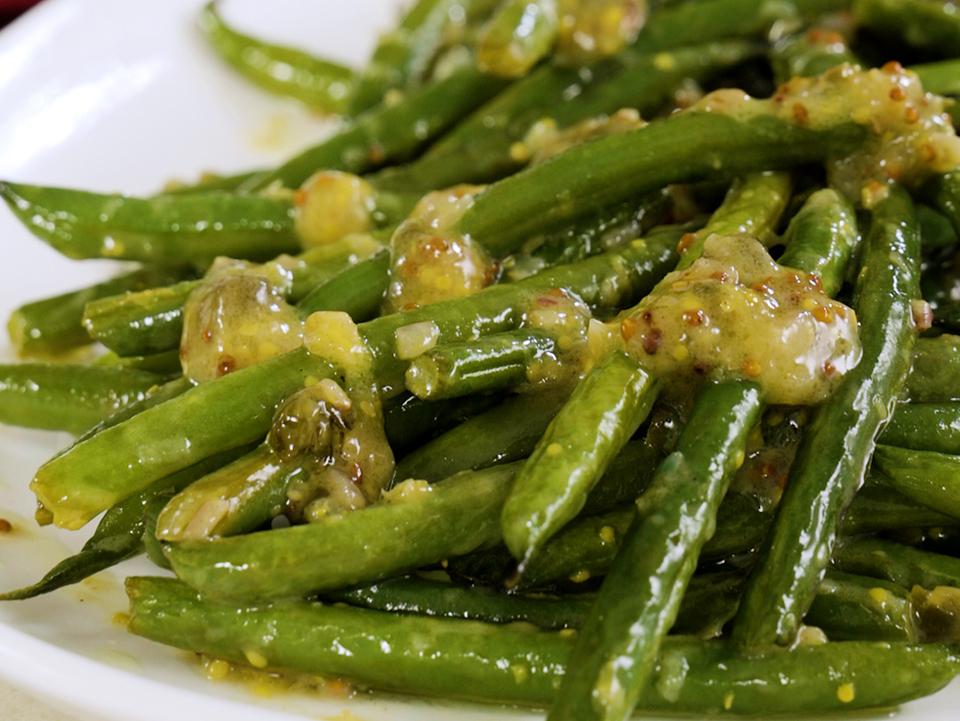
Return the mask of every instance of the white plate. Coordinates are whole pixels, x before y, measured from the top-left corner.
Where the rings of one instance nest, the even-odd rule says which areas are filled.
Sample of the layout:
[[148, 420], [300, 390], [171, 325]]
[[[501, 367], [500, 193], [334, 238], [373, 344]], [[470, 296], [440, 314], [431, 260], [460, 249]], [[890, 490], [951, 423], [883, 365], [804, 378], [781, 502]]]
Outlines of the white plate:
[[[153, 3], [124, 0], [48, 0], [0, 35], [0, 178], [111, 191], [151, 192], [167, 177], [191, 178], [204, 169], [235, 171], [274, 163], [326, 132], [329, 126], [294, 103], [271, 98], [237, 77], [206, 50], [194, 24], [203, 0], [165, 0]], [[0, 676], [83, 718], [128, 721], [231, 718], [235, 721], [274, 721], [306, 718], [421, 721], [536, 718], [527, 714], [499, 709], [382, 698], [335, 699], [282, 694], [267, 698], [239, 684], [208, 682], [189, 656], [126, 634], [112, 617], [127, 607], [119, 582], [125, 575], [156, 572], [143, 561], [132, 561], [74, 587], [29, 602], [0, 605]], [[367, 55], [377, 31], [391, 22], [397, 0], [310, 1], [306, 0], [228, 0], [224, 11], [238, 24], [272, 38], [357, 64]], [[81, 544], [83, 535], [33, 527], [28, 482], [36, 466], [70, 440], [64, 435], [5, 428], [0, 433], [0, 516], [14, 521], [16, 533], [0, 539], [0, 589], [26, 584]], [[18, 303], [104, 277], [110, 266], [100, 262], [70, 263], [28, 235], [5, 209], [0, 209], [0, 316], [5, 317]], [[919, 721], [955, 720], [960, 703], [960, 685], [904, 708], [900, 719]]]

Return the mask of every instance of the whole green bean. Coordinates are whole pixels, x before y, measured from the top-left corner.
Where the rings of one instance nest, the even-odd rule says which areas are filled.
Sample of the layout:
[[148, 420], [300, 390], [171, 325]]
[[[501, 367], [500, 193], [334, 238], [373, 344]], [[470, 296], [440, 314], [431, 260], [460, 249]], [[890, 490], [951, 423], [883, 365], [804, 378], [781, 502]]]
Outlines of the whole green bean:
[[97, 433], [50, 460], [37, 471], [30, 488], [53, 514], [56, 525], [73, 529], [81, 527], [98, 513], [161, 478], [216, 454], [261, 439], [271, 425], [275, 406], [310, 378], [333, 377], [333, 369], [324, 361], [301, 349], [199, 386]]
[[[210, 541], [170, 544], [167, 553], [179, 578], [216, 596], [259, 597], [284, 597], [346, 587], [396, 575], [498, 543], [501, 537], [499, 513], [519, 464], [505, 464], [478, 471], [460, 473], [433, 486], [415, 483], [392, 490], [394, 500], [380, 503], [317, 523]], [[586, 509], [605, 510], [636, 495], [646, 482], [652, 454], [657, 453], [644, 443], [629, 444], [594, 489]], [[313, 561], [307, 565], [299, 562], [308, 547]], [[395, 530], [387, 535], [379, 531], [387, 526]]]
[[122, 293], [141, 290], [174, 282], [185, 274], [174, 270], [143, 268], [82, 289], [25, 304], [14, 310], [8, 321], [7, 328], [12, 345], [21, 355], [41, 355], [56, 354], [91, 343], [92, 339], [82, 324], [84, 309], [88, 302]]
[[824, 293], [831, 296], [836, 295], [842, 287], [849, 262], [859, 245], [860, 240], [855, 211], [848, 201], [833, 189], [822, 189], [812, 194], [791, 220], [784, 238], [786, 249], [778, 260], [780, 264], [819, 275]]
[[501, 523], [505, 544], [520, 562], [521, 575], [525, 565], [555, 533], [581, 511], [588, 493], [649, 413], [657, 394], [657, 382], [631, 358], [622, 352], [615, 352], [597, 366], [578, 384], [570, 398], [558, 412], [518, 474], [503, 509]]
[[761, 558], [748, 583], [732, 634], [739, 647], [792, 643], [828, 561], [842, 512], [863, 481], [877, 436], [889, 418], [909, 372], [916, 331], [910, 306], [919, 293], [919, 265], [920, 243], [912, 202], [904, 190], [892, 186], [889, 195], [873, 208], [871, 226], [863, 252], [854, 303], [858, 313], [863, 355], [857, 367], [847, 374], [835, 394], [820, 407], [805, 433], [777, 512], [777, 520], [761, 551]]
[[[396, 486], [396, 502], [383, 502], [315, 523], [208, 541], [186, 541], [169, 545], [166, 553], [178, 577], [210, 597], [258, 599], [292, 597], [350, 586], [395, 575], [494, 544], [500, 539], [498, 513], [516, 469], [514, 465], [501, 465], [480, 471], [461, 473], [432, 487]], [[303, 563], [304, 552], [310, 556], [310, 563]]]
[[[176, 580], [161, 578], [136, 578], [126, 581], [131, 603], [131, 632], [173, 646], [245, 664], [351, 678], [373, 687], [423, 694], [525, 704], [544, 704], [553, 700], [572, 642], [562, 633], [457, 620], [395, 615], [362, 609], [301, 602], [243, 608], [204, 599]], [[888, 706], [936, 691], [957, 674], [958, 658], [948, 646], [845, 642], [785, 650], [766, 650], [753, 657], [733, 656], [725, 643], [680, 639], [665, 642], [653, 683], [643, 692], [640, 707], [651, 710], [702, 713], [732, 708], [739, 714], [809, 713]], [[670, 683], [683, 668], [683, 683]]]
[[114, 412], [131, 403], [143, 399], [149, 390], [163, 381], [163, 376], [148, 372], [116, 367], [34, 363], [0, 365], [0, 422], [48, 430], [63, 430], [77, 434], [84, 432]]
[[77, 259], [98, 258], [125, 259], [164, 264], [207, 264], [218, 256], [255, 260], [267, 260], [279, 254], [299, 250], [299, 243], [295, 235], [291, 204], [267, 197], [217, 192], [139, 198], [119, 195], [106, 195], [70, 189], [0, 182], [0, 195], [20, 221], [37, 237], [68, 257]]
[[147, 506], [157, 499], [165, 500], [173, 493], [185, 487], [198, 478], [230, 461], [243, 450], [236, 449], [206, 459], [188, 468], [156, 481], [148, 487], [113, 506], [104, 515], [93, 534], [79, 552], [61, 561], [40, 580], [30, 586], [0, 594], [0, 600], [21, 600], [41, 595], [78, 582], [96, 573], [142, 552], [145, 529], [145, 513]]
[[522, 460], [529, 455], [566, 398], [567, 393], [560, 391], [549, 391], [542, 393], [517, 395], [467, 420], [409, 453], [396, 466], [395, 479], [402, 480], [413, 478], [435, 482], [464, 470], [476, 470], [500, 463]]
[[293, 97], [318, 110], [339, 113], [346, 109], [354, 83], [354, 72], [349, 68], [328, 60], [320, 59], [298, 49], [265, 42], [238, 31], [225, 22], [219, 13], [215, 2], [211, 1], [204, 8], [200, 17], [200, 24], [210, 44], [225, 61], [254, 83], [274, 93]]
[[783, 169], [824, 159], [859, 146], [865, 130], [848, 122], [814, 131], [761, 114], [746, 119], [718, 113], [687, 111], [626, 133], [610, 135], [578, 146], [487, 187], [464, 214], [454, 229], [475, 239], [495, 255], [504, 255], [534, 233], [605, 205], [613, 205], [631, 195], [653, 191], [667, 184], [722, 177], [728, 178], [763, 169]]
[[677, 616], [683, 594], [696, 567], [702, 547], [713, 533], [717, 512], [735, 468], [742, 463], [748, 433], [759, 418], [762, 407], [760, 388], [750, 382], [729, 382], [707, 386], [700, 393], [674, 452], [659, 466], [649, 489], [637, 500], [638, 511], [621, 544], [620, 549], [579, 636], [569, 661], [571, 671], [566, 675], [548, 716], [550, 720], [624, 719], [631, 715], [651, 675], [663, 640]]
[[911, 588], [916, 585], [930, 589], [940, 586], [960, 587], [960, 559], [914, 548], [891, 541], [875, 538], [852, 538], [840, 543], [833, 554], [833, 566], [842, 571], [886, 580], [906, 588]]

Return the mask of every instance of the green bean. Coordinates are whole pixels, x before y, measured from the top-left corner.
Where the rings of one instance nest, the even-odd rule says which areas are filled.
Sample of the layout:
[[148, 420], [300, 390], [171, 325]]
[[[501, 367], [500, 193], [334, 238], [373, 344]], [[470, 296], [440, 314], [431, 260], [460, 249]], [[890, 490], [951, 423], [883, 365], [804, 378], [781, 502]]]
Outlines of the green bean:
[[217, 192], [142, 198], [118, 195], [106, 195], [77, 190], [0, 182], [0, 195], [20, 221], [36, 236], [66, 256], [74, 259], [95, 258], [129, 259], [161, 264], [208, 263], [218, 256], [255, 260], [266, 260], [282, 253], [298, 251], [299, 245], [294, 230], [291, 206], [285, 202], [261, 196], [246, 196]]
[[155, 534], [158, 539], [165, 541], [195, 540], [239, 534], [255, 530], [283, 511], [287, 497], [286, 490], [290, 477], [301, 470], [295, 464], [285, 463], [264, 443], [228, 465], [216, 469], [177, 493], [158, 515]]
[[599, 255], [574, 263], [549, 269], [517, 283], [495, 285], [466, 298], [435, 303], [410, 311], [382, 316], [361, 325], [359, 331], [374, 355], [375, 372], [385, 397], [393, 397], [402, 389], [407, 363], [397, 356], [395, 338], [396, 329], [428, 320], [439, 328], [438, 343], [451, 343], [515, 329], [521, 326], [530, 303], [543, 292], [561, 288], [577, 296], [594, 309], [611, 309], [635, 303], [676, 263], [676, 245], [680, 232], [653, 235]]
[[544, 393], [526, 394], [511, 397], [490, 409], [471, 418], [411, 452], [396, 465], [395, 479], [402, 480], [412, 478], [435, 482], [464, 470], [476, 470], [500, 463], [522, 460], [529, 455], [566, 398], [566, 392], [549, 391]]
[[7, 328], [12, 345], [22, 355], [40, 355], [57, 354], [91, 343], [92, 339], [82, 324], [84, 308], [91, 301], [129, 291], [136, 291], [174, 282], [184, 275], [180, 272], [161, 269], [143, 268], [82, 289], [25, 304], [14, 310], [8, 321]]
[[119, 356], [111, 350], [98, 358], [95, 364], [100, 366], [145, 371], [168, 377], [180, 375], [182, 371], [178, 348], [149, 355], [129, 356]]
[[426, 400], [454, 397], [506, 389], [527, 381], [527, 367], [542, 356], [552, 356], [556, 351], [556, 342], [545, 333], [520, 330], [490, 335], [473, 342], [442, 345], [413, 359], [405, 375], [405, 385], [409, 391]]
[[732, 185], [720, 207], [714, 212], [706, 226], [683, 241], [684, 247], [678, 269], [687, 268], [701, 256], [706, 239], [711, 235], [749, 234], [768, 245], [774, 241], [776, 224], [786, 208], [791, 193], [792, 183], [789, 173], [761, 172], [751, 174], [736, 180]]
[[326, 593], [324, 599], [382, 611], [423, 616], [469, 619], [493, 623], [527, 622], [543, 629], [557, 629], [580, 626], [594, 597], [588, 594], [561, 597], [512, 595], [484, 587], [465, 587], [446, 582], [408, 576], [389, 579], [365, 586]]
[[649, 413], [658, 391], [656, 380], [623, 352], [615, 352], [597, 366], [578, 384], [570, 398], [556, 415], [517, 476], [504, 506], [501, 521], [504, 539], [511, 552], [520, 562], [521, 575], [525, 565], [557, 531], [581, 511], [588, 493]]
[[813, 28], [800, 35], [783, 40], [775, 45], [772, 54], [772, 62], [776, 82], [782, 84], [795, 77], [806, 77], [818, 75], [832, 68], [845, 63], [853, 65], [859, 64], [857, 59], [850, 50], [843, 35], [837, 32], [821, 28]]
[[0, 365], [0, 422], [34, 428], [81, 433], [121, 408], [145, 397], [147, 391], [161, 382], [164, 377], [148, 372], [115, 367], [33, 363]]
[[168, 181], [163, 187], [160, 194], [167, 195], [178, 195], [210, 192], [211, 191], [226, 191], [231, 192], [235, 191], [245, 183], [264, 171], [256, 170], [227, 175], [209, 172], [203, 172], [195, 182], [188, 182], [176, 180]]
[[[568, 581], [579, 584], [606, 574], [634, 517], [636, 509], [631, 505], [600, 512], [602, 507], [593, 509], [594, 515], [577, 519], [555, 536], [531, 562], [516, 584], [520, 589], [534, 589]], [[934, 526], [950, 526], [956, 522], [950, 517], [910, 501], [898, 493], [881, 487], [867, 486], [859, 492], [845, 513], [839, 532], [847, 536], [898, 529]], [[750, 494], [730, 492], [718, 510], [716, 532], [703, 548], [701, 559], [708, 561], [722, 561], [739, 555], [752, 553], [764, 540], [773, 521], [773, 513]], [[513, 562], [508, 550], [501, 547], [450, 561], [449, 568], [455, 575], [483, 583], [494, 584], [512, 580]], [[644, 468], [651, 468], [638, 478], [635, 487], [642, 490], [658, 458], [656, 450], [651, 447]]]
[[318, 311], [339, 311], [347, 313], [356, 322], [365, 321], [377, 316], [387, 287], [390, 256], [389, 251], [383, 250], [366, 259], [344, 269], [326, 281], [318, 285], [298, 303], [298, 310], [303, 317]]
[[[477, 471], [461, 472], [429, 488], [419, 484], [400, 486], [391, 491], [395, 500], [383, 502], [317, 523], [210, 541], [171, 544], [166, 552], [179, 578], [211, 595], [249, 598], [294, 596], [351, 586], [393, 576], [497, 543], [501, 538], [499, 514], [519, 464], [505, 464]], [[637, 471], [648, 467], [656, 451], [643, 443], [628, 445], [595, 488], [586, 508], [605, 510], [636, 495], [648, 477]], [[311, 564], [300, 563], [304, 549], [310, 549]], [[388, 534], [375, 530], [388, 527], [396, 530]]]
[[[918, 204], [917, 209], [918, 221], [920, 223], [922, 243], [926, 254], [941, 250], [948, 250], [957, 246], [960, 239], [949, 218], [926, 205]], [[925, 292], [924, 297], [930, 300], [930, 295]]]
[[149, 389], [144, 393], [142, 398], [120, 408], [106, 417], [98, 423], [90, 427], [76, 439], [75, 444], [82, 442], [103, 430], [118, 424], [150, 408], [165, 402], [182, 394], [194, 386], [188, 378], [180, 377]]
[[960, 234], [960, 171], [954, 171], [932, 179], [924, 190], [929, 202], [944, 215], [950, 219], [957, 233]]
[[31, 586], [0, 594], [0, 601], [32, 598], [78, 582], [96, 573], [142, 552], [145, 527], [145, 510], [156, 499], [163, 500], [207, 473], [232, 460], [242, 450], [233, 450], [204, 460], [193, 466], [156, 481], [148, 487], [113, 506], [104, 514], [95, 531], [79, 552], [61, 561], [40, 580]]
[[223, 59], [251, 81], [272, 92], [293, 97], [318, 110], [339, 113], [346, 109], [354, 81], [353, 71], [337, 63], [317, 58], [301, 50], [264, 42], [236, 30], [226, 23], [217, 10], [216, 3], [211, 1], [204, 8], [200, 16], [201, 26], [210, 44]]
[[907, 589], [895, 584], [843, 573], [829, 572], [822, 582], [804, 620], [806, 624], [818, 627], [826, 632], [831, 641], [858, 640], [916, 642], [920, 640], [917, 625]]
[[646, 21], [648, 12], [646, 0], [558, 0], [561, 20], [556, 52], [558, 62], [568, 65], [578, 66], [614, 55], [633, 42]]
[[954, 55], [960, 47], [960, 16], [951, 0], [856, 0], [853, 4], [854, 15], [858, 23], [886, 37], [895, 38], [913, 46], [941, 53], [947, 56]]
[[514, 78], [523, 76], [544, 57], [549, 54], [557, 37], [558, 19], [555, 0], [504, 0], [481, 30], [477, 38], [477, 64], [482, 71], [500, 76]]
[[637, 501], [638, 510], [568, 660], [571, 671], [565, 676], [547, 719], [624, 719], [631, 715], [652, 675], [663, 638], [675, 621], [683, 594], [694, 571], [703, 545], [713, 533], [717, 512], [735, 468], [742, 462], [748, 433], [759, 418], [762, 406], [760, 389], [753, 383], [729, 382], [708, 386], [700, 393], [676, 449], [658, 468], [650, 487]]
[[894, 542], [877, 538], [853, 538], [840, 543], [833, 554], [833, 566], [842, 571], [886, 580], [906, 588], [920, 586], [930, 589], [940, 586], [960, 587], [960, 560], [953, 557], [917, 549]]
[[761, 559], [749, 580], [732, 635], [739, 647], [792, 643], [801, 620], [809, 607], [834, 542], [842, 509], [848, 504], [863, 481], [877, 435], [889, 418], [909, 371], [915, 336], [911, 305], [919, 293], [919, 241], [912, 201], [904, 190], [892, 186], [890, 194], [873, 208], [871, 226], [864, 248], [854, 302], [859, 318], [863, 355], [858, 366], [845, 377], [835, 394], [819, 408], [813, 421], [806, 430], [777, 513], [777, 520], [761, 551]]
[[[373, 505], [320, 522], [208, 541], [186, 541], [170, 545], [166, 553], [178, 577], [210, 597], [259, 599], [292, 597], [355, 585], [395, 575], [494, 544], [500, 538], [498, 512], [516, 470], [514, 465], [501, 465], [480, 471], [461, 473], [430, 488], [397, 486], [393, 493], [406, 490], [410, 497]], [[311, 558], [310, 563], [302, 563], [304, 552]]]
[[612, 135], [573, 148], [560, 155], [493, 184], [479, 195], [454, 229], [479, 241], [494, 255], [503, 255], [516, 248], [525, 238], [598, 207], [615, 204], [628, 196], [652, 191], [671, 183], [689, 182], [705, 178], [732, 177], [767, 168], [782, 169], [819, 160], [859, 145], [864, 129], [847, 123], [814, 131], [760, 114], [743, 120], [725, 114], [693, 111], [681, 113], [630, 132]]
[[880, 442], [893, 446], [923, 451], [932, 451], [945, 454], [960, 454], [960, 404], [913, 403], [915, 404], [899, 404], [890, 422], [879, 437]]
[[904, 396], [914, 402], [940, 402], [960, 400], [960, 336], [945, 334], [935, 338], [922, 338], [917, 341], [914, 351], [912, 369], [907, 381]]
[[[245, 191], [261, 190], [276, 182], [288, 188], [297, 188], [318, 170], [339, 170], [358, 174], [368, 172], [387, 163], [400, 162], [411, 157], [432, 139], [441, 134], [468, 113], [497, 94], [507, 85], [508, 81], [481, 73], [469, 65], [459, 69], [448, 77], [412, 92], [395, 104], [382, 104], [360, 115], [332, 137], [303, 151], [275, 169], [253, 177], [239, 189]], [[398, 190], [411, 190], [414, 186], [405, 186]]]
[[[243, 608], [207, 600], [174, 579], [136, 578], [126, 581], [131, 603], [130, 629], [136, 634], [173, 646], [245, 664], [351, 678], [368, 686], [404, 692], [525, 704], [549, 704], [562, 675], [572, 642], [562, 633], [457, 620], [398, 615], [340, 606], [301, 602]], [[888, 706], [936, 691], [957, 674], [958, 658], [947, 646], [844, 642], [786, 650], [767, 650], [754, 657], [733, 656], [725, 643], [671, 639], [664, 643], [654, 682], [643, 692], [640, 707], [651, 710], [702, 713], [732, 708], [739, 714], [808, 713]], [[683, 669], [683, 683], [676, 682], [678, 669]]]
[[401, 396], [384, 405], [384, 425], [387, 438], [397, 457], [420, 445], [496, 405], [499, 399], [495, 396], [481, 396], [432, 402], [424, 401], [409, 394], [405, 397]]
[[876, 449], [873, 459], [873, 467], [879, 474], [880, 480], [909, 498], [956, 518], [960, 517], [960, 457], [927, 450], [911, 450], [880, 444]]
[[778, 260], [780, 264], [818, 275], [824, 292], [831, 296], [836, 295], [842, 287], [849, 262], [859, 245], [860, 240], [855, 212], [849, 202], [832, 189], [823, 189], [812, 194], [792, 219], [785, 235], [786, 249]]
[[[182, 333], [183, 307], [191, 294], [203, 281], [193, 280], [166, 286], [103, 298], [87, 304], [82, 323], [91, 336], [122, 356], [157, 353], [179, 347]], [[315, 289], [332, 280], [345, 269], [368, 258], [381, 246], [365, 237], [354, 238], [348, 237], [336, 243], [311, 249], [294, 258], [282, 257], [252, 270], [268, 277], [289, 276], [290, 281], [284, 288], [286, 300], [299, 303]]]
[[[350, 113], [355, 115], [380, 104], [390, 90], [404, 90], [421, 83], [430, 63], [442, 42], [444, 28], [448, 22], [448, 13], [455, 4], [450, 0], [417, 0], [405, 14], [397, 28], [383, 35], [379, 40], [369, 64], [359, 77], [355, 93], [350, 104]], [[472, 3], [462, 1], [457, 3], [467, 9]]]
[[210, 456], [261, 439], [270, 426], [275, 405], [302, 386], [307, 378], [332, 377], [333, 371], [328, 364], [301, 349], [199, 386], [95, 434], [44, 464], [36, 473], [31, 488], [43, 504], [52, 512], [56, 525], [72, 529], [79, 528], [100, 512], [165, 476], [178, 471]]
[[465, 182], [487, 182], [501, 178], [523, 167], [529, 158], [515, 150], [515, 144], [523, 141], [534, 124], [546, 118], [563, 129], [580, 121], [611, 114], [625, 107], [635, 108], [645, 115], [652, 115], [671, 99], [674, 92], [687, 77], [700, 82], [708, 80], [719, 71], [753, 56], [758, 52], [757, 46], [750, 42], [730, 40], [683, 48], [681, 42], [666, 45], [662, 50], [671, 50], [665, 55], [631, 53], [591, 66], [589, 76], [577, 69], [544, 64], [482, 106], [427, 150], [421, 157], [406, 165], [380, 171], [371, 180], [377, 187], [389, 190], [421, 189], [425, 191]]
[[911, 66], [909, 69], [916, 73], [919, 77], [925, 90], [938, 95], [960, 95], [960, 59], [943, 61]]

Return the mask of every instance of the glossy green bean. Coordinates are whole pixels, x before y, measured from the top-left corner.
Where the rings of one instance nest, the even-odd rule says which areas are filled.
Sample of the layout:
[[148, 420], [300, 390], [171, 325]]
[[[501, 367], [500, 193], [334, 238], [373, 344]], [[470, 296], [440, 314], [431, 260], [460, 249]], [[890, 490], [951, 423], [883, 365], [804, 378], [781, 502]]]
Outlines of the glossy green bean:
[[960, 559], [914, 548], [891, 541], [875, 538], [852, 538], [838, 545], [833, 557], [833, 566], [842, 571], [886, 580], [906, 588], [911, 588], [916, 585], [931, 589], [940, 586], [960, 587]]
[[0, 365], [0, 422], [34, 428], [82, 433], [123, 407], [144, 398], [149, 390], [163, 381], [163, 376], [148, 372], [114, 367], [35, 363]]
[[520, 330], [488, 335], [478, 341], [442, 345], [413, 359], [404, 375], [407, 390], [426, 400], [456, 397], [478, 393], [502, 390], [522, 384], [527, 381], [527, 368], [533, 362], [544, 356], [555, 355], [556, 343], [547, 333]]
[[860, 322], [863, 356], [858, 366], [846, 376], [835, 394], [822, 405], [806, 430], [777, 513], [777, 520], [761, 551], [761, 559], [750, 577], [732, 635], [739, 647], [792, 643], [829, 558], [843, 508], [848, 505], [864, 479], [877, 436], [888, 420], [908, 374], [916, 332], [912, 316], [912, 303], [918, 295], [920, 242], [912, 201], [903, 189], [891, 188], [890, 195], [873, 208], [871, 227], [865, 243], [854, 302]]
[[333, 369], [325, 362], [301, 349], [196, 387], [91, 436], [44, 464], [36, 474], [30, 486], [40, 501], [53, 513], [55, 524], [67, 528], [79, 528], [100, 512], [165, 476], [192, 465], [210, 456], [261, 439], [270, 426], [276, 404], [303, 385], [307, 378], [333, 377]]
[[19, 307], [12, 312], [7, 324], [7, 328], [11, 343], [19, 354], [28, 356], [57, 354], [91, 343], [92, 339], [82, 324], [84, 309], [89, 302], [121, 293], [141, 290], [171, 283], [183, 277], [184, 273], [163, 269], [143, 268], [82, 289], [27, 303]]
[[923, 451], [933, 451], [945, 454], [960, 454], [960, 404], [946, 403], [911, 403], [898, 406], [891, 420], [879, 437], [879, 442], [894, 446]]
[[521, 77], [550, 52], [557, 37], [559, 19], [555, 0], [504, 0], [478, 34], [476, 51], [478, 67], [485, 72], [509, 78]]
[[476, 470], [496, 464], [521, 460], [529, 455], [566, 398], [565, 391], [549, 392], [514, 396], [491, 408], [467, 420], [409, 453], [397, 464], [395, 476], [398, 480], [413, 478], [435, 482], [464, 470]]
[[616, 352], [596, 366], [577, 386], [568, 400], [553, 419], [515, 479], [501, 516], [503, 536], [507, 546], [520, 563], [521, 575], [525, 565], [554, 534], [582, 510], [587, 495], [649, 413], [658, 391], [655, 379], [624, 353]]
[[860, 239], [855, 211], [850, 203], [833, 189], [823, 189], [812, 194], [791, 220], [784, 238], [787, 247], [777, 262], [783, 265], [819, 275], [824, 292], [831, 296], [836, 295], [842, 287], [850, 260], [858, 248]]
[[291, 204], [271, 198], [218, 192], [138, 198], [129, 196], [100, 194], [70, 189], [0, 182], [0, 195], [20, 221], [37, 237], [68, 257], [77, 259], [98, 258], [125, 259], [164, 264], [207, 264], [218, 256], [255, 260], [266, 260], [282, 253], [299, 251], [299, 244], [294, 229]]
[[252, 82], [274, 93], [293, 97], [318, 110], [339, 113], [346, 109], [354, 83], [354, 72], [349, 68], [331, 61], [318, 58], [298, 49], [265, 42], [238, 31], [226, 23], [218, 11], [216, 3], [211, 1], [201, 12], [200, 23], [209, 43], [224, 60]]
[[927, 450], [912, 450], [879, 444], [874, 454], [872, 467], [878, 472], [880, 480], [905, 496], [955, 518], [960, 518], [960, 457]]
[[853, 12], [858, 23], [885, 37], [900, 40], [910, 45], [951, 56], [960, 48], [960, 16], [951, 0], [856, 0], [853, 4]]
[[620, 549], [570, 655], [569, 670], [547, 717], [552, 720], [625, 719], [633, 712], [652, 674], [663, 640], [676, 619], [682, 598], [697, 564], [702, 547], [713, 533], [717, 512], [735, 468], [742, 462], [748, 433], [759, 418], [762, 406], [760, 389], [753, 383], [729, 382], [708, 386], [700, 393], [675, 450], [659, 467], [649, 488], [636, 502], [639, 509], [621, 544]]
[[62, 587], [74, 584], [98, 572], [114, 565], [143, 551], [143, 539], [146, 527], [145, 511], [149, 505], [158, 499], [162, 502], [178, 491], [209, 472], [230, 461], [243, 450], [237, 449], [203, 460], [195, 465], [156, 481], [148, 487], [115, 505], [106, 512], [92, 535], [79, 552], [61, 561], [37, 582], [27, 587], [0, 594], [0, 600], [21, 600], [48, 593]]
[[944, 402], [960, 400], [960, 336], [945, 334], [935, 338], [920, 338], [914, 347], [912, 368], [907, 380], [904, 392], [905, 397], [915, 402]]
[[[131, 631], [169, 645], [242, 663], [350, 678], [373, 687], [422, 694], [524, 704], [544, 704], [553, 699], [572, 643], [562, 634], [466, 621], [395, 615], [369, 610], [302, 602], [242, 608], [205, 599], [173, 579], [134, 578], [126, 583], [131, 602]], [[643, 692], [640, 707], [650, 710], [705, 713], [732, 707], [740, 714], [806, 713], [888, 706], [939, 690], [957, 674], [958, 658], [947, 646], [851, 642], [764, 651], [753, 657], [733, 656], [725, 644], [678, 639], [665, 642], [653, 683]], [[847, 683], [857, 691], [850, 699], [836, 691]], [[670, 684], [678, 668], [685, 670], [683, 684]]]

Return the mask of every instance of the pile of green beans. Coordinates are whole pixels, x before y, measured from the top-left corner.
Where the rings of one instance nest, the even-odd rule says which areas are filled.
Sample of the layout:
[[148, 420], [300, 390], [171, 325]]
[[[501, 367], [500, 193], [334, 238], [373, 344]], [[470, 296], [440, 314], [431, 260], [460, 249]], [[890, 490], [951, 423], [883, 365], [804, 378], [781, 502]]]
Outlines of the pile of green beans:
[[[344, 679], [363, 688], [460, 700], [548, 708], [548, 721], [624, 721], [636, 712], [771, 716], [886, 709], [939, 691], [960, 673], [960, 559], [942, 539], [960, 534], [960, 149], [950, 97], [960, 98], [960, 12], [940, 0], [415, 0], [358, 69], [240, 32], [215, 0], [199, 17], [211, 52], [256, 86], [342, 118], [333, 135], [272, 168], [178, 184], [146, 198], [0, 180], [0, 196], [27, 230], [68, 258], [135, 262], [109, 281], [21, 305], [8, 320], [9, 339], [24, 361], [0, 365], [0, 423], [73, 433], [75, 440], [38, 469], [29, 486], [38, 500], [37, 522], [77, 531], [101, 517], [81, 550], [21, 589], [0, 589], [0, 601], [26, 600], [72, 584], [140, 554], [176, 576], [127, 578], [131, 633], [243, 669]], [[815, 364], [822, 383], [804, 404], [788, 405], [763, 370], [779, 348], [731, 362], [772, 312], [788, 330], [789, 312], [851, 329], [820, 361], [821, 329], [795, 365]], [[921, 107], [944, 107], [936, 119], [905, 105], [906, 124], [849, 110], [834, 88], [846, 79], [888, 76], [900, 84], [862, 101], [873, 108], [901, 101], [921, 82]], [[713, 333], [710, 353], [687, 362], [700, 331]], [[925, 128], [926, 136], [898, 138], [882, 122]], [[739, 319], [722, 292], [751, 294]], [[741, 82], [773, 91], [767, 100], [729, 88]], [[665, 299], [684, 309], [673, 322], [656, 315]]]

